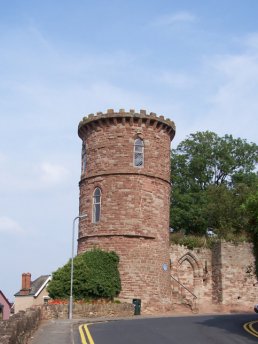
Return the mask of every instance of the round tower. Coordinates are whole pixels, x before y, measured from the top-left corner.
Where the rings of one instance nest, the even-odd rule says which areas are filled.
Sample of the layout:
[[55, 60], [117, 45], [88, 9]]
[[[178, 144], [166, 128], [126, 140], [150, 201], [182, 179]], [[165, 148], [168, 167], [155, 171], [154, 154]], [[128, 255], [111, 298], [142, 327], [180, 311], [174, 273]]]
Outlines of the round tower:
[[91, 114], [83, 119], [79, 124], [78, 133], [82, 141], [82, 165], [80, 185], [80, 214], [85, 214], [89, 216], [80, 222], [78, 240], [78, 253], [84, 252], [94, 247], [116, 252], [120, 258], [119, 266], [122, 288], [119, 298], [131, 302], [134, 298], [141, 299], [143, 312], [149, 312], [157, 310], [166, 310], [171, 308], [171, 293], [169, 247], [169, 214], [171, 185], [170, 180], [170, 144], [175, 134], [175, 124], [170, 120], [152, 113], [148, 114], [142, 109], [139, 114], [133, 110], [116, 112], [109, 110], [105, 114], [100, 112], [95, 115]]

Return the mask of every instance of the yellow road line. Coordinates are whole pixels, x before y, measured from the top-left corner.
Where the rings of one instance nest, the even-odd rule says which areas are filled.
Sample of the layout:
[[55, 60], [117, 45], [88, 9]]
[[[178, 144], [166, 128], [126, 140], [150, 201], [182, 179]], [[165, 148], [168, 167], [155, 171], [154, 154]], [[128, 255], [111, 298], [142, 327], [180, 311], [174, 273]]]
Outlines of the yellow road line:
[[87, 344], [87, 343], [84, 333], [83, 329], [83, 325], [80, 325], [79, 327], [79, 331], [81, 339], [81, 343], [83, 344]]
[[254, 321], [244, 324], [244, 326], [243, 326], [246, 331], [256, 337], [258, 337], [258, 331], [255, 330], [252, 325], [255, 323], [257, 323], [258, 321]]
[[[88, 325], [91, 325], [89, 324], [83, 324], [79, 326], [79, 330], [82, 344], [94, 344], [94, 342], [90, 333], [89, 328], [88, 330]], [[84, 330], [86, 332], [84, 334]], [[86, 333], [86, 336], [85, 338], [85, 334]], [[87, 340], [86, 338], [87, 337]]]

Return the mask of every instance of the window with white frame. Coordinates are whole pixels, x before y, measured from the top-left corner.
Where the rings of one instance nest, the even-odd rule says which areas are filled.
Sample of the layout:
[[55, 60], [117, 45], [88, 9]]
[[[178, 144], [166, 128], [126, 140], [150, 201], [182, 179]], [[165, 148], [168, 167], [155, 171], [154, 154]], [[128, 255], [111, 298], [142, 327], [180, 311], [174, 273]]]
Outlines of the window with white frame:
[[93, 196], [93, 208], [92, 219], [93, 223], [98, 223], [100, 221], [101, 205], [101, 190], [98, 186], [94, 191]]
[[137, 167], [143, 167], [144, 163], [144, 143], [142, 139], [138, 138], [137, 138], [134, 143], [134, 166]]
[[83, 174], [86, 170], [86, 166], [87, 162], [86, 157], [86, 144], [84, 143], [82, 143], [82, 156], [81, 161], [82, 165], [81, 168]]

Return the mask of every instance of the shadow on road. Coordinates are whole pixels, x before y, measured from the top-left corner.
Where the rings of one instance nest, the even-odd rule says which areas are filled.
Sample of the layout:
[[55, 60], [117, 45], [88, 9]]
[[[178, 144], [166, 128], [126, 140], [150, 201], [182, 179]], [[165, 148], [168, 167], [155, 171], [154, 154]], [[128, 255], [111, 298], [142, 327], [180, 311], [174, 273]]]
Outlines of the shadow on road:
[[[218, 329], [222, 330], [226, 337], [231, 334], [236, 335], [240, 337], [244, 337], [246, 340], [250, 340], [257, 343], [258, 339], [249, 333], [243, 328], [244, 324], [249, 322], [258, 320], [258, 316], [254, 314], [232, 314], [228, 315], [222, 315], [211, 317], [206, 318], [202, 317], [195, 323], [197, 324], [208, 327], [212, 330], [213, 329]], [[255, 324], [254, 327], [258, 331], [258, 324]]]

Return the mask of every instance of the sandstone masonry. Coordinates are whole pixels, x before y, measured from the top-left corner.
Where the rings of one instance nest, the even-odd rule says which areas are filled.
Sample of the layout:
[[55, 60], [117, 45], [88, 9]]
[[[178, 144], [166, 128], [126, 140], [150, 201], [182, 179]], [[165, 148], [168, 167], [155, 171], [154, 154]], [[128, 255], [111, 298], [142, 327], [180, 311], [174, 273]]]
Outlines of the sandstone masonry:
[[87, 219], [81, 219], [79, 227], [78, 254], [95, 247], [99, 247], [106, 250], [114, 250], [120, 257], [120, 272], [122, 287], [120, 298], [129, 302], [136, 298], [142, 299], [142, 311], [167, 310], [172, 309], [171, 293], [169, 247], [169, 214], [171, 185], [170, 184], [170, 144], [175, 134], [175, 124], [162, 116], [157, 116], [153, 113], [148, 114], [142, 109], [139, 114], [133, 110], [115, 112], [109, 109], [105, 114], [99, 113], [83, 118], [79, 125], [78, 133], [83, 142], [82, 157], [82, 170], [80, 184], [80, 214], [88, 214]]
[[7, 320], [0, 321], [0, 344], [15, 344], [19, 343], [22, 344], [26, 344], [32, 333], [36, 330], [40, 323], [41, 317], [41, 311], [39, 307], [35, 308], [30, 308], [25, 311], [21, 311], [12, 316]]
[[212, 249], [196, 248], [190, 251], [187, 247], [178, 245], [171, 245], [170, 249], [172, 286], [173, 304], [180, 303], [188, 304], [192, 308], [196, 307], [200, 312], [219, 311], [225, 312], [248, 311], [252, 312], [255, 304], [257, 304], [258, 286], [258, 282], [255, 273], [255, 261], [253, 253], [253, 247], [251, 243], [242, 243], [236, 244], [222, 241], [218, 241]]
[[[125, 303], [117, 304], [113, 303], [101, 304], [79, 304], [75, 303], [73, 307], [73, 319], [77, 319], [100, 318], [107, 318], [132, 317], [134, 314], [134, 308], [132, 304]], [[67, 305], [59, 304], [61, 305], [43, 305], [41, 308], [41, 313], [42, 319], [46, 320], [55, 319], [68, 319], [68, 309]]]

